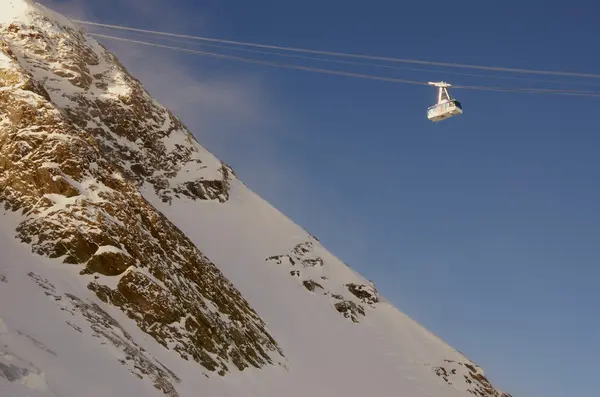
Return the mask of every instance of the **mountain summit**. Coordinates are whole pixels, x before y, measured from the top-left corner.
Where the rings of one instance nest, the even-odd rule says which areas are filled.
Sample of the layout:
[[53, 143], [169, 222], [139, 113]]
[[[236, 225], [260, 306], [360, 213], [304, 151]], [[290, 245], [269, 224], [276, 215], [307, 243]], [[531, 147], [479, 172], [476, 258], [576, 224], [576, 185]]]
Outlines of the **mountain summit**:
[[29, 0], [0, 0], [0, 230], [0, 396], [198, 396], [344, 396], [387, 395], [467, 397], [510, 397], [491, 386], [480, 367], [402, 313], [377, 293], [376, 287], [325, 249], [320, 242], [248, 189], [229, 167], [202, 147], [187, 128], [167, 109], [160, 105], [111, 53], [65, 17]]

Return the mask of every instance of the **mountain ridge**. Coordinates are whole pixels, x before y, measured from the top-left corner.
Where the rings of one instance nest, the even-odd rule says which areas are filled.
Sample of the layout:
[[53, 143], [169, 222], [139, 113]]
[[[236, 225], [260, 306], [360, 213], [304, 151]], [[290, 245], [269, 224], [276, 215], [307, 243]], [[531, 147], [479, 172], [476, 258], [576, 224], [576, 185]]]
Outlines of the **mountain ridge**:
[[[178, 396], [192, 395], [199, 386], [234, 396], [249, 392], [279, 395], [293, 389], [295, 394], [360, 396], [383, 384], [383, 394], [396, 389], [417, 396], [440, 395], [455, 396], [508, 397], [490, 384], [479, 367], [379, 296], [375, 286], [332, 254], [314, 237], [244, 185], [230, 168], [201, 146], [187, 128], [170, 111], [159, 104], [110, 52], [61, 15], [29, 0], [4, 0], [0, 25], [0, 201], [4, 207], [1, 250], [7, 254], [0, 271], [0, 371], [0, 391], [9, 390], [17, 396], [32, 392], [61, 397], [81, 394], [81, 384], [67, 375], [77, 367], [94, 369], [100, 381], [81, 375], [98, 392]], [[78, 348], [96, 354], [108, 369], [106, 373], [56, 335], [68, 333]], [[17, 299], [40, 319], [24, 317], [7, 302]], [[60, 315], [50, 318], [37, 310], [37, 305]], [[101, 382], [114, 376], [120, 382], [110, 385]]]

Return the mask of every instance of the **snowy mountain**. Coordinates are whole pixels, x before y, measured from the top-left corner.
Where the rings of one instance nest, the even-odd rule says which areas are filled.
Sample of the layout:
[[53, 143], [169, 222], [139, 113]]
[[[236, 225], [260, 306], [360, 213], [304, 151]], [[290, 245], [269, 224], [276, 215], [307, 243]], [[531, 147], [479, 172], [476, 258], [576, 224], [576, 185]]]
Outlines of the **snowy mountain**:
[[489, 383], [480, 367], [398, 310], [377, 293], [376, 287], [329, 252], [320, 242], [247, 188], [227, 166], [202, 147], [183, 124], [145, 91], [143, 87], [106, 49], [65, 18], [29, 0], [0, 0], [0, 335], [0, 396], [197, 396], [199, 389], [207, 396], [387, 396], [508, 397]]

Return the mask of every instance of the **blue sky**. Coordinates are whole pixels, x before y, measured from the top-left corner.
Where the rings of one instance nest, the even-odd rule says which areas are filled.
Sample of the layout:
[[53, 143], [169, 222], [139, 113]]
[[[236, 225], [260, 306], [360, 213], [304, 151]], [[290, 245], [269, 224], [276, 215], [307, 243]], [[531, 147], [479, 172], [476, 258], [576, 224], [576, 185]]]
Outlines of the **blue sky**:
[[[595, 379], [600, 346], [597, 339], [600, 267], [600, 164], [597, 116], [600, 98], [455, 90], [453, 94], [463, 102], [465, 114], [434, 126], [425, 117], [426, 109], [434, 100], [435, 92], [427, 87], [396, 84], [249, 65], [103, 41], [161, 102], [170, 107], [194, 132], [203, 145], [232, 166], [250, 187], [316, 236], [334, 253], [377, 284], [379, 290], [402, 310], [483, 366], [496, 385], [517, 397], [596, 397]], [[447, 62], [592, 73], [598, 73], [599, 3], [592, 1], [478, 1], [446, 2], [348, 1], [183, 1], [141, 0], [123, 1], [41, 1], [69, 16], [144, 28], [251, 42]], [[438, 73], [353, 69], [416, 80], [444, 79], [455, 84], [532, 86], [528, 81], [508, 81]], [[574, 87], [600, 91], [600, 80], [578, 79], [598, 87]], [[444, 69], [448, 71], [482, 73], [474, 70]], [[562, 87], [545, 83], [542, 88]]]

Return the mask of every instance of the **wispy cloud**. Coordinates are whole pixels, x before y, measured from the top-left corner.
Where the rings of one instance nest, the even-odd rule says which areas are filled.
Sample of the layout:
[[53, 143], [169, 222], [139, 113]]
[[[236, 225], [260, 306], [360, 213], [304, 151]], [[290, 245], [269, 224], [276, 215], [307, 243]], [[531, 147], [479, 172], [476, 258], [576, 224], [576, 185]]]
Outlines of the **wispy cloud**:
[[[228, 69], [231, 64], [212, 66], [202, 58], [192, 62], [190, 56], [167, 50], [107, 40], [99, 40], [117, 56], [128, 71], [142, 82], [151, 95], [167, 107], [187, 125], [202, 145], [222, 160], [232, 165], [239, 176], [249, 187], [301, 225], [310, 227], [312, 233], [338, 235], [341, 223], [349, 225], [324, 207], [323, 203], [334, 203], [336, 194], [321, 186], [315, 186], [314, 178], [288, 158], [290, 147], [301, 132], [291, 126], [299, 123], [292, 109], [276, 101], [267, 81], [268, 71], [263, 74]], [[184, 16], [185, 10], [178, 11], [164, 0], [109, 0], [102, 2], [91, 0], [38, 0], [44, 4], [68, 17], [114, 24], [123, 24], [170, 32], [197, 32], [200, 24], [211, 25], [210, 18], [202, 16]], [[352, 239], [357, 250], [365, 240], [356, 227], [346, 227], [345, 239]], [[121, 16], [121, 12], [132, 12], [139, 12], [130, 18]], [[107, 14], [106, 8], [117, 10]], [[309, 193], [319, 191], [318, 196]]]
[[[141, 81], [150, 94], [167, 107], [187, 125], [202, 145], [226, 162], [248, 167], [238, 172], [259, 185], [259, 189], [269, 187], [269, 194], [278, 194], [274, 190], [285, 178], [273, 154], [277, 151], [268, 127], [277, 122], [278, 116], [277, 106], [271, 98], [266, 84], [260, 75], [247, 72], [232, 72], [207, 66], [202, 62], [192, 62], [191, 56], [168, 50], [113, 41], [99, 38], [100, 42], [116, 55], [129, 72]], [[166, 0], [113, 0], [102, 2], [91, 0], [37, 0], [42, 4], [72, 19], [104, 21], [109, 17], [109, 23], [125, 23], [131, 26], [143, 26], [158, 30], [180, 32], [192, 31], [207, 24], [208, 18], [179, 9]], [[115, 22], [116, 14], [121, 22]], [[110, 31], [114, 35], [124, 35]]]
[[272, 110], [268, 94], [259, 77], [238, 73], [225, 73], [201, 67], [195, 64], [193, 69], [184, 62], [178, 55], [168, 50], [152, 49], [100, 39], [101, 42], [117, 55], [128, 71], [141, 81], [150, 93], [182, 119], [203, 145], [215, 149], [221, 153], [227, 153], [230, 145], [253, 139], [268, 140], [262, 128], [277, 116]]

